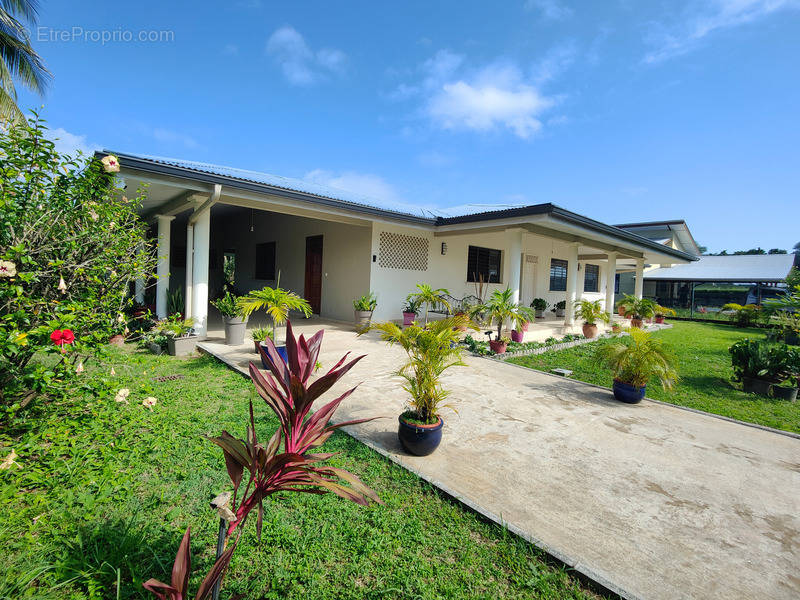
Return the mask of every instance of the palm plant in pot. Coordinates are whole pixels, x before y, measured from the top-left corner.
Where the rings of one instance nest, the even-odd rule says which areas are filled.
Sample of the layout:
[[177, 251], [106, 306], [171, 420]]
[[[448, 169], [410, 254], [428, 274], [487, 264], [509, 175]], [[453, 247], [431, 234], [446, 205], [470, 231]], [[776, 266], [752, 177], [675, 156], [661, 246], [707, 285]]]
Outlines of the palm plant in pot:
[[409, 295], [406, 300], [402, 313], [403, 317], [403, 326], [409, 326], [415, 321], [419, 311], [420, 305], [421, 304], [419, 300]]
[[449, 291], [444, 288], [433, 289], [429, 284], [417, 284], [417, 292], [413, 292], [407, 297], [407, 301], [413, 301], [418, 303], [419, 306], [425, 305], [425, 316], [424, 323], [428, 324], [428, 314], [429, 310], [439, 307], [443, 308], [449, 312], [452, 308], [449, 302], [445, 296], [449, 296]]
[[625, 294], [622, 299], [619, 300], [616, 305], [619, 316], [626, 316], [627, 306], [634, 303], [639, 299], [633, 294]]
[[530, 304], [530, 307], [534, 309], [535, 313], [535, 318], [544, 318], [544, 313], [548, 306], [548, 304], [546, 300], [542, 298], [534, 298]]
[[508, 287], [504, 290], [495, 290], [484, 304], [478, 307], [473, 308], [473, 312], [480, 312], [485, 315], [489, 322], [490, 326], [497, 321], [497, 328], [496, 339], [488, 341], [493, 352], [500, 354], [504, 353], [510, 340], [506, 337], [502, 337], [502, 331], [504, 324], [507, 320], [514, 322], [519, 314], [519, 306], [513, 302], [513, 293]]
[[511, 341], [519, 343], [522, 343], [524, 339], [524, 334], [528, 329], [529, 323], [535, 319], [535, 312], [532, 308], [521, 305], [516, 305], [511, 319], [514, 326], [511, 332]]
[[224, 295], [220, 298], [211, 302], [220, 312], [224, 320], [225, 341], [226, 345], [239, 346], [244, 343], [244, 337], [246, 329], [247, 319], [243, 314], [237, 301], [237, 297], [229, 291], [226, 291]]
[[648, 298], [634, 298], [634, 300], [626, 302], [625, 307], [625, 312], [624, 316], [631, 319], [631, 327], [636, 328], [643, 328], [644, 319], [650, 319], [654, 316], [657, 304], [652, 300]]
[[638, 328], [631, 328], [628, 336], [616, 338], [616, 342], [597, 347], [594, 360], [612, 370], [613, 380], [613, 394], [616, 399], [628, 403], [638, 403], [645, 397], [647, 383], [655, 377], [665, 389], [671, 389], [678, 377], [674, 355], [649, 333]]
[[591, 301], [586, 299], [582, 299], [575, 302], [576, 317], [584, 321], [582, 328], [583, 335], [587, 338], [593, 338], [597, 336], [598, 332], [597, 322], [601, 321], [605, 323], [609, 322], [610, 318], [608, 314], [602, 307], [600, 300]]
[[666, 316], [676, 316], [676, 311], [670, 308], [661, 306], [662, 305], [656, 305], [654, 312], [655, 316], [655, 322], [658, 324], [663, 324]]
[[368, 327], [373, 313], [377, 305], [377, 298], [374, 292], [369, 292], [369, 294], [364, 295], [353, 301], [355, 321], [356, 326], [359, 330]]
[[439, 411], [445, 407], [453, 408], [443, 403], [450, 393], [441, 386], [441, 377], [447, 369], [464, 364], [461, 358], [462, 348], [458, 343], [459, 335], [455, 329], [464, 326], [475, 328], [466, 315], [450, 316], [421, 326], [414, 323], [405, 329], [392, 322], [372, 324], [369, 329], [379, 331], [382, 339], [392, 345], [398, 344], [406, 351], [409, 360], [395, 373], [405, 380], [404, 390], [408, 392], [410, 399], [407, 408], [399, 417], [398, 437], [405, 450], [414, 455], [423, 456], [431, 454], [440, 444], [444, 422]]
[[[274, 288], [267, 286], [260, 290], [254, 290], [236, 300], [243, 315], [248, 316], [259, 310], [264, 310], [272, 322], [271, 331], [271, 338], [274, 343], [277, 337], [276, 327], [287, 322], [290, 310], [299, 311], [306, 317], [310, 317], [312, 313], [311, 307], [307, 301], [295, 293], [278, 287]], [[276, 344], [279, 354], [286, 360], [287, 356], [285, 344], [281, 345]], [[265, 363], [264, 368], [269, 368]]]

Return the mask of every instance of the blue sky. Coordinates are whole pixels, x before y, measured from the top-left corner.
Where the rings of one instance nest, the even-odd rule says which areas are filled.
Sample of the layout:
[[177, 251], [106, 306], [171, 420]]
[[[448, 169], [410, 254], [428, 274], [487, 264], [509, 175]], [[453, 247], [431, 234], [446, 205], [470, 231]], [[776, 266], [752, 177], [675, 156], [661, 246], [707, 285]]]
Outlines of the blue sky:
[[[134, 4], [45, 1], [32, 40], [55, 76], [45, 100], [21, 92], [22, 107], [45, 105], [44, 115], [67, 147], [98, 148], [196, 160], [308, 179], [369, 195], [386, 202], [436, 207], [553, 203], [608, 223], [685, 218], [699, 243], [714, 251], [760, 246], [789, 248], [800, 240], [797, 224], [800, 213], [800, 76], [800, 0], [583, 1], [527, 0], [500, 2], [273, 2], [254, 0], [224, 3], [167, 1]], [[103, 30], [119, 38], [123, 32], [167, 32], [156, 42], [99, 41]]]

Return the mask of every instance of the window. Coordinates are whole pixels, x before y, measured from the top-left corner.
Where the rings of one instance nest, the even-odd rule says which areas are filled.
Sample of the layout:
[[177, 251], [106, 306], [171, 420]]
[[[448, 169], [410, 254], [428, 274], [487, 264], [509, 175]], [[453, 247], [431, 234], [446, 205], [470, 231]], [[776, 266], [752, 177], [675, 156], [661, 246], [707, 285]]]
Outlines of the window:
[[567, 280], [568, 262], [564, 260], [553, 258], [550, 263], [550, 291], [566, 291]]
[[184, 268], [185, 270], [186, 265], [187, 255], [187, 251], [186, 246], [172, 246], [170, 254], [170, 267], [174, 269], [175, 268]]
[[468, 246], [467, 282], [475, 282], [481, 280], [488, 283], [500, 283], [501, 250], [472, 246]]
[[271, 242], [261, 243], [256, 245], [255, 269], [255, 278], [265, 280], [274, 280], [276, 271], [276, 242]]
[[620, 279], [620, 275], [618, 272], [615, 276], [614, 291], [615, 295], [619, 293]]
[[584, 292], [599, 292], [599, 266], [592, 264], [585, 264], [584, 287]]

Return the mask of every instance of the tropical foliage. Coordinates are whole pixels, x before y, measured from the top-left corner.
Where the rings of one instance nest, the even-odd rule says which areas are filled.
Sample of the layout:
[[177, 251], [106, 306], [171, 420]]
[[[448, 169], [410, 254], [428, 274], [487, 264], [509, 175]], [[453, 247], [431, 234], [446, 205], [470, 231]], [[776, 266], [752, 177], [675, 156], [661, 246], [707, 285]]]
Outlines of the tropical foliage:
[[[315, 494], [332, 493], [366, 507], [372, 502], [382, 503], [379, 497], [356, 476], [340, 468], [324, 464], [333, 454], [315, 452], [338, 428], [372, 420], [367, 418], [330, 425], [330, 421], [339, 406], [356, 388], [348, 390], [310, 415], [313, 404], [364, 357], [360, 356], [345, 364], [347, 354], [326, 373], [310, 381], [316, 367], [324, 332], [320, 331], [307, 340], [303, 335], [296, 339], [288, 320], [286, 346], [288, 361], [282, 359], [273, 341], [267, 338], [260, 351], [270, 370], [263, 374], [252, 361], [249, 370], [257, 392], [278, 418], [280, 426], [265, 444], [259, 442], [252, 399], [249, 406], [249, 422], [245, 439], [236, 438], [226, 431], [208, 439], [222, 449], [226, 467], [233, 489], [230, 507], [226, 505], [228, 526], [225, 539], [226, 550], [215, 563], [201, 584], [196, 599], [204, 598], [223, 574], [239, 541], [245, 523], [253, 510], [257, 510], [256, 533], [260, 540], [263, 521], [263, 500], [279, 492], [295, 492]], [[175, 600], [186, 598], [189, 574], [189, 534], [187, 530], [176, 557], [169, 586], [152, 579], [143, 585], [160, 598]], [[238, 495], [244, 481], [244, 491]]]
[[448, 289], [441, 288], [435, 289], [431, 286], [427, 284], [417, 284], [417, 292], [410, 293], [406, 300], [407, 303], [411, 302], [416, 304], [416, 306], [425, 306], [425, 316], [424, 323], [428, 324], [428, 314], [429, 310], [441, 307], [450, 312], [451, 306], [446, 297], [449, 293]]
[[513, 301], [513, 291], [508, 288], [504, 290], [494, 290], [487, 300], [484, 304], [472, 308], [473, 315], [478, 314], [484, 315], [489, 320], [489, 324], [497, 323], [497, 335], [496, 339], [500, 340], [502, 337], [502, 330], [504, 323], [508, 320], [513, 322], [517, 328], [521, 329], [522, 325], [527, 322], [533, 321], [535, 317], [534, 311], [527, 307], [521, 306], [517, 304]]
[[267, 286], [260, 290], [255, 290], [237, 299], [241, 314], [246, 317], [259, 310], [265, 310], [273, 325], [273, 339], [275, 327], [286, 323], [291, 310], [300, 312], [306, 317], [310, 317], [312, 313], [311, 307], [307, 301], [295, 293], [278, 287], [274, 288]]
[[361, 296], [360, 298], [354, 300], [353, 303], [354, 310], [358, 311], [373, 312], [377, 306], [377, 298], [374, 292], [370, 292], [369, 294]]
[[239, 304], [236, 296], [229, 291], [226, 291], [223, 297], [216, 300], [211, 301], [211, 304], [217, 308], [223, 317], [233, 317], [242, 316], [242, 310]]
[[727, 303], [720, 308], [720, 313], [727, 313], [731, 322], [741, 327], [749, 327], [761, 320], [762, 314], [761, 309], [758, 305], [752, 304], [741, 305], [736, 303]]
[[0, 121], [24, 123], [25, 119], [17, 104], [17, 94], [14, 81], [18, 81], [37, 95], [43, 95], [51, 76], [38, 53], [32, 47], [26, 24], [32, 28], [36, 25], [37, 20], [38, 4], [37, 0], [10, 0], [0, 2]]
[[260, 342], [272, 337], [272, 328], [268, 327], [260, 327], [252, 329], [251, 334], [254, 341]]
[[381, 332], [381, 338], [391, 344], [399, 344], [408, 355], [408, 361], [395, 373], [406, 380], [404, 388], [410, 395], [409, 409], [403, 414], [409, 419], [425, 424], [433, 424], [438, 422], [440, 411], [450, 393], [441, 386], [441, 378], [444, 372], [451, 367], [464, 365], [461, 357], [463, 349], [458, 343], [460, 334], [455, 329], [466, 327], [475, 328], [466, 315], [456, 315], [443, 319], [437, 320], [423, 326], [413, 324], [404, 329], [392, 322], [372, 324], [367, 331], [374, 330]]
[[602, 308], [600, 300], [591, 301], [586, 299], [575, 301], [575, 313], [576, 317], [582, 320], [589, 325], [593, 325], [600, 321], [607, 323], [610, 321], [610, 317], [606, 311]]
[[734, 380], [741, 381], [745, 378], [752, 378], [763, 379], [774, 382], [779, 382], [797, 378], [800, 373], [800, 351], [785, 344], [776, 344], [749, 338], [745, 338], [733, 344], [729, 349], [734, 375]]
[[657, 303], [651, 299], [647, 298], [637, 298], [633, 296], [629, 298], [626, 296], [622, 305], [624, 308], [624, 316], [633, 319], [643, 319], [652, 318], [656, 312]]
[[[76, 371], [90, 358], [103, 350], [112, 335], [126, 333], [127, 320], [123, 313], [133, 304], [129, 290], [137, 278], [147, 279], [155, 267], [155, 248], [147, 239], [147, 226], [137, 217], [140, 195], [128, 199], [114, 187], [114, 173], [120, 168], [116, 159], [73, 158], [59, 153], [48, 138], [44, 122], [35, 117], [28, 122], [0, 132], [0, 399], [6, 410], [16, 411], [39, 393], [54, 397], [67, 388]], [[49, 337], [54, 330], [74, 331], [74, 340], [67, 345], [54, 346]]]
[[637, 328], [628, 329], [630, 335], [618, 338], [612, 343], [602, 345], [597, 348], [595, 355], [596, 362], [611, 370], [614, 378], [620, 382], [639, 387], [645, 386], [651, 378], [656, 377], [665, 389], [670, 389], [679, 377], [674, 367], [675, 361], [674, 354], [664, 346], [658, 339], [651, 337], [650, 333]]

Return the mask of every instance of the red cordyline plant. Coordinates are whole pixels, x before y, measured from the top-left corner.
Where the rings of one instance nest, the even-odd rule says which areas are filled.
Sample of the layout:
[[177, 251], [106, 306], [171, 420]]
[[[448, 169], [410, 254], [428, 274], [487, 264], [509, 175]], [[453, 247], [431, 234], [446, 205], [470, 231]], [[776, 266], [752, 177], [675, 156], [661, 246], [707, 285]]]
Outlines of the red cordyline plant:
[[[296, 339], [287, 320], [286, 348], [288, 361], [284, 362], [271, 338], [266, 339], [260, 349], [271, 373], [261, 373], [254, 363], [250, 362], [249, 371], [259, 394], [278, 417], [280, 426], [265, 446], [256, 437], [253, 405], [250, 401], [250, 422], [245, 439], [239, 439], [224, 430], [220, 436], [207, 438], [222, 448], [227, 471], [233, 485], [232, 511], [235, 518], [229, 520], [227, 539], [239, 528], [236, 540], [217, 561], [206, 579], [218, 568], [219, 573], [211, 584], [222, 576], [230, 560], [243, 524], [252, 510], [258, 508], [256, 530], [260, 540], [263, 517], [263, 499], [280, 491], [322, 494], [330, 492], [366, 507], [372, 501], [383, 504], [377, 495], [354, 475], [340, 468], [321, 464], [335, 454], [310, 452], [323, 444], [338, 428], [368, 421], [373, 418], [358, 419], [331, 425], [330, 421], [336, 409], [357, 387], [350, 389], [309, 415], [314, 402], [326, 392], [364, 356], [360, 356], [345, 364], [349, 352], [326, 373], [309, 382], [316, 366], [324, 331], [320, 330], [307, 340], [303, 335]], [[171, 587], [152, 579], [144, 585], [163, 600], [183, 600], [186, 596], [176, 592], [162, 593], [156, 590], [179, 589], [173, 567], [173, 582]], [[246, 471], [249, 477], [238, 505], [237, 496]], [[178, 553], [180, 557], [183, 548], [188, 555], [188, 529]]]

